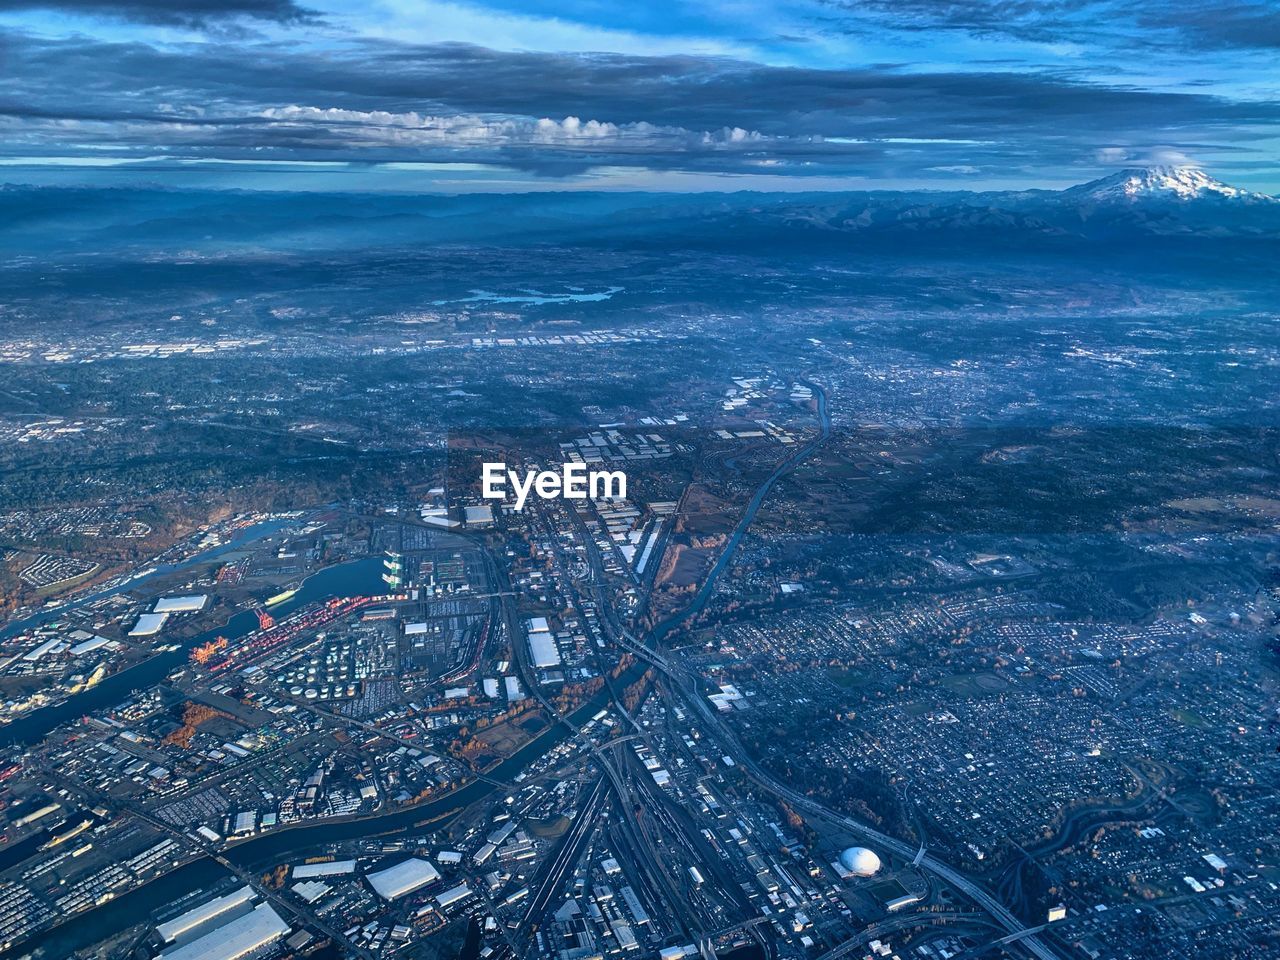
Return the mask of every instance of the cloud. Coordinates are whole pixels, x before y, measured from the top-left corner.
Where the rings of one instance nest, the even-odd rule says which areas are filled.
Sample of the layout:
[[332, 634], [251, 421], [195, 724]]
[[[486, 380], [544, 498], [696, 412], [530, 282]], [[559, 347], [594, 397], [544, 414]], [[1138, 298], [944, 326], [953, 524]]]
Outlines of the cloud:
[[1103, 164], [1116, 164], [1128, 161], [1133, 158], [1130, 152], [1127, 148], [1121, 147], [1105, 147], [1097, 149], [1095, 157], [1098, 163]]
[[1207, 48], [1250, 48], [1262, 50], [1280, 47], [1280, 8], [1267, 0], [1220, 0], [1209, 5], [1198, 0], [1164, 0], [1160, 4], [1141, 0], [824, 0], [824, 5], [836, 12], [834, 28], [855, 34], [887, 29], [921, 33], [951, 30], [985, 38], [1003, 38], [1050, 45], [1070, 44], [1081, 50], [1199, 50]]
[[[475, 151], [496, 151], [519, 166], [542, 167], [551, 173], [558, 157], [565, 172], [582, 169], [581, 155], [599, 155], [602, 162], [615, 162], [624, 157], [663, 163], [667, 156], [742, 149], [763, 146], [770, 140], [757, 132], [734, 126], [702, 131], [645, 122], [617, 123], [568, 115], [560, 119], [474, 114], [431, 115], [412, 112], [371, 111], [292, 105], [261, 111], [268, 124], [257, 136], [268, 141], [284, 135], [317, 143], [325, 140], [340, 149], [420, 152], [475, 155]], [[540, 151], [544, 151], [541, 161], [533, 161]]]
[[167, 26], [200, 27], [219, 21], [246, 18], [283, 23], [304, 23], [316, 21], [316, 12], [300, 6], [292, 0], [0, 0], [0, 12], [13, 11], [50, 10], [79, 15], [134, 21]]
[[518, 4], [477, 0], [327, 0], [335, 5], [334, 20], [349, 26], [355, 35], [397, 43], [434, 43], [443, 39], [505, 50], [574, 51], [612, 51], [643, 55], [748, 56], [758, 53], [758, 44], [738, 38], [737, 23], [732, 35], [711, 35], [703, 31], [681, 31], [679, 17], [672, 17], [671, 3], [654, 6], [655, 13], [648, 29], [629, 28], [637, 14], [645, 21], [643, 4], [590, 4], [590, 11], [573, 4], [527, 4], [528, 10], [514, 10]]
[[1138, 17], [1140, 26], [1172, 30], [1184, 37], [1192, 44], [1207, 48], [1275, 50], [1280, 47], [1280, 8], [1269, 2], [1221, 2], [1210, 4], [1187, 2], [1153, 5]]
[[642, 122], [620, 124], [592, 119], [584, 120], [572, 115], [560, 119], [464, 114], [438, 116], [407, 112], [370, 111], [292, 105], [265, 109], [261, 114], [275, 126], [322, 127], [371, 143], [460, 146], [523, 143], [536, 143], [558, 146], [591, 145], [629, 145], [654, 150], [761, 144], [767, 139], [757, 132], [727, 127], [712, 131], [697, 131]]
[[722, 57], [506, 52], [459, 44], [399, 44], [359, 39], [321, 50], [302, 44], [231, 43], [166, 45], [73, 38], [53, 40], [0, 32], [0, 57], [9, 67], [10, 83], [0, 97], [0, 131], [7, 154], [164, 155], [238, 159], [464, 162], [502, 164], [553, 176], [603, 166], [730, 173], [769, 169], [782, 175], [910, 178], [970, 168], [1009, 179], [1075, 180], [1080, 164], [1109, 165], [1097, 143], [1141, 157], [1166, 148], [1201, 157], [1230, 150], [1242, 155], [1280, 129], [1280, 105], [1266, 100], [1235, 100], [1200, 91], [1160, 92], [1014, 70], [912, 72], [897, 66], [833, 69], [774, 66]]
[[1184, 151], [1176, 148], [1160, 146], [1149, 150], [1144, 158], [1146, 162], [1161, 165], [1182, 166], [1194, 164], [1194, 160]]

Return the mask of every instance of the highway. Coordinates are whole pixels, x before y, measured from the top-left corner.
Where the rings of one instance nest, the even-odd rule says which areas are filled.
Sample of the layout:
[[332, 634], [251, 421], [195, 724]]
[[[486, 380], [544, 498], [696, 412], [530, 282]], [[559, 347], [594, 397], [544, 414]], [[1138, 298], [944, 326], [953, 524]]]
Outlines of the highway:
[[814, 393], [819, 421], [819, 434], [807, 442], [778, 464], [757, 489], [716, 562], [690, 604], [654, 627], [651, 632], [656, 642], [661, 642], [668, 632], [681, 622], [699, 613], [713, 594], [718, 578], [731, 561], [732, 556], [776, 482], [801, 464], [830, 437], [831, 423], [825, 391], [815, 384], [807, 384]]
[[[1060, 960], [1059, 955], [988, 891], [953, 868], [917, 848], [831, 809], [775, 780], [753, 760], [736, 735], [697, 690], [697, 675], [676, 657], [665, 656], [659, 651], [663, 638], [680, 623], [698, 613], [713, 595], [719, 575], [730, 565], [734, 553], [775, 483], [800, 465], [831, 435], [831, 423], [825, 391], [813, 384], [820, 429], [819, 434], [779, 463], [755, 492], [724, 549], [689, 606], [653, 627], [645, 642], [636, 638], [613, 617], [614, 610], [605, 595], [603, 569], [593, 543], [587, 551], [601, 624], [621, 646], [652, 665], [668, 679], [670, 690], [675, 690], [735, 758], [742, 770], [764, 789], [809, 816], [832, 823], [918, 867], [961, 893], [988, 915], [1007, 933], [1006, 943], [1017, 943], [1038, 960]], [[639, 836], [634, 818], [624, 815], [622, 825], [639, 851], [646, 870], [658, 883], [672, 913], [689, 932], [696, 932], [696, 919], [690, 915], [662, 865], [657, 863], [649, 837]], [[542, 695], [532, 665], [528, 663], [524, 632], [512, 605], [503, 604], [506, 630], [511, 642], [513, 657], [524, 684], [553, 718], [559, 716]], [[625, 811], [630, 811], [634, 803], [633, 792], [613, 758], [573, 728], [573, 736], [590, 749]], [[539, 883], [525, 921], [527, 925], [535, 915], [534, 906], [547, 903], [563, 880], [565, 865], [559, 864]], [[485, 552], [498, 592], [511, 591], [506, 576]], [[577, 843], [565, 843], [559, 859], [565, 859]], [[621, 704], [615, 704], [626, 719], [634, 723]], [[582, 820], [573, 829], [585, 828]]]
[[884, 939], [891, 935], [902, 931], [925, 926], [942, 924], [980, 921], [986, 924], [992, 923], [985, 915], [975, 912], [965, 913], [917, 913], [897, 916], [872, 926], [855, 936], [819, 956], [816, 960], [837, 960], [865, 947], [872, 939]]
[[[636, 819], [630, 815], [635, 803], [628, 785], [607, 751], [582, 734], [577, 725], [558, 713], [542, 692], [534, 667], [529, 661], [525, 631], [516, 614], [514, 605], [504, 604], [504, 625], [511, 642], [513, 661], [524, 685], [553, 721], [565, 726], [574, 740], [591, 752], [594, 760], [604, 774], [623, 811], [621, 822], [622, 829], [645, 862], [636, 866], [649, 873], [665, 900], [668, 914], [677, 921], [687, 934], [696, 929], [687, 913], [684, 903], [672, 884], [671, 878], [658, 861], [647, 838], [643, 837]], [[510, 590], [509, 581], [505, 573], [486, 550], [483, 554], [490, 573], [501, 590]], [[558, 885], [548, 881], [532, 892], [535, 899], [552, 896]], [[624, 705], [615, 702], [614, 706], [628, 717]]]
[[[351, 942], [339, 929], [323, 918], [301, 910], [297, 904], [263, 882], [261, 876], [230, 861], [212, 844], [201, 837], [187, 833], [135, 806], [122, 804], [119, 799], [64, 776], [57, 769], [41, 764], [40, 768], [45, 775], [76, 795], [85, 797], [91, 802], [113, 811], [118, 816], [140, 820], [172, 839], [186, 852], [193, 848], [210, 857], [286, 916], [303, 923], [309, 923], [347, 951], [347, 955], [365, 960], [373, 960], [373, 953]], [[160, 883], [164, 881], [159, 878], [150, 882]]]
[[[892, 852], [905, 861], [915, 862], [920, 852], [917, 847], [889, 836], [867, 825], [831, 810], [812, 799], [776, 781], [756, 763], [734, 733], [696, 690], [696, 680], [686, 668], [658, 654], [631, 636], [627, 647], [663, 672], [670, 684], [718, 737], [742, 769], [762, 787], [788, 803], [797, 810], [839, 825], [851, 833]], [[1009, 909], [983, 888], [950, 866], [926, 854], [918, 859], [918, 866], [956, 889], [985, 911], [1009, 933], [1019, 936], [1018, 942], [1039, 960], [1059, 960], [1058, 954], [1042, 941], [1029, 933]]]
[[654, 627], [650, 634], [653, 645], [640, 641], [623, 629], [623, 645], [664, 673], [672, 686], [728, 748], [743, 770], [761, 786], [797, 810], [838, 825], [927, 872], [953, 887], [990, 915], [1016, 941], [1038, 960], [1060, 960], [1057, 952], [1024, 927], [1012, 911], [982, 887], [948, 865], [926, 854], [922, 856], [917, 848], [834, 811], [780, 783], [758, 766], [726, 723], [697, 691], [697, 676], [685, 666], [665, 657], [656, 649], [674, 626], [699, 612], [711, 596], [719, 573], [727, 567], [735, 550], [773, 485], [807, 458], [830, 436], [831, 424], [825, 391], [813, 384], [821, 433], [778, 465], [758, 489], [714, 567], [690, 605]]

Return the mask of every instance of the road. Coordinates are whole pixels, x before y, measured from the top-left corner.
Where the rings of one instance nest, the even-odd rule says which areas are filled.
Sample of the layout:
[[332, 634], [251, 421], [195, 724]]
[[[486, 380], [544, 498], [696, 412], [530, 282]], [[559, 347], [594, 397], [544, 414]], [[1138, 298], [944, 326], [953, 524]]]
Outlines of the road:
[[[511, 642], [512, 657], [523, 684], [553, 720], [567, 728], [572, 738], [590, 752], [617, 797], [624, 815], [620, 824], [645, 862], [639, 865], [649, 873], [667, 901], [666, 906], [669, 915], [676, 919], [687, 933], [696, 928], [690, 925], [684, 903], [673, 886], [670, 877], [659, 862], [646, 838], [642, 837], [635, 819], [627, 814], [634, 808], [634, 800], [628, 785], [607, 751], [582, 734], [577, 725], [560, 715], [542, 692], [536, 670], [529, 661], [525, 631], [512, 604], [504, 604], [504, 625]], [[485, 562], [500, 591], [509, 590], [510, 584], [506, 574], [485, 550]], [[544, 888], [531, 892], [536, 899], [544, 894]], [[614, 707], [626, 713], [624, 706], [616, 701]]]
[[365, 960], [374, 960], [371, 952], [354, 944], [336, 927], [327, 920], [301, 908], [278, 891], [263, 884], [261, 876], [232, 862], [222, 855], [216, 846], [203, 839], [180, 830], [134, 805], [122, 805], [119, 799], [66, 777], [52, 767], [41, 765], [40, 770], [52, 780], [60, 783], [68, 790], [114, 812], [117, 816], [143, 821], [157, 831], [173, 839], [181, 849], [188, 851], [193, 847], [217, 862], [225, 869], [254, 890], [281, 913], [313, 926], [347, 951], [347, 955]]
[[[678, 689], [690, 706], [730, 749], [740, 767], [762, 787], [788, 803], [797, 810], [839, 825], [851, 833], [892, 852], [905, 861], [911, 862], [919, 854], [916, 847], [885, 834], [867, 825], [831, 810], [814, 800], [776, 781], [755, 762], [733, 732], [689, 683], [681, 668], [669, 665], [665, 669], [674, 689]], [[948, 865], [927, 854], [919, 860], [919, 868], [935, 876], [959, 891], [989, 914], [1010, 934], [1025, 934], [1025, 928], [1010, 910], [982, 887]], [[1035, 936], [1024, 935], [1019, 943], [1040, 960], [1059, 960], [1057, 953]], [[658, 669], [663, 669], [657, 661], [652, 661]]]
[[918, 913], [899, 916], [871, 926], [858, 935], [840, 944], [818, 957], [817, 960], [837, 960], [865, 947], [872, 939], [885, 939], [891, 935], [906, 930], [923, 926], [980, 921], [990, 923], [984, 914], [973, 912], [964, 913]]
[[775, 468], [756, 490], [718, 559], [690, 604], [654, 627], [650, 633], [659, 644], [667, 633], [681, 622], [699, 613], [713, 594], [719, 576], [728, 566], [736, 549], [776, 482], [806, 460], [831, 436], [831, 423], [825, 391], [813, 384], [805, 384], [813, 390], [816, 401], [820, 429], [818, 435], [804, 444], [781, 462]]
[[717, 736], [742, 769], [758, 784], [797, 810], [838, 825], [855, 835], [894, 853], [905, 861], [914, 862], [919, 857], [917, 865], [962, 893], [996, 920], [1008, 933], [1020, 935], [1020, 944], [1039, 960], [1059, 960], [1058, 953], [1036, 937], [1029, 935], [1021, 923], [1009, 909], [983, 888], [950, 866], [928, 855], [921, 857], [915, 846], [893, 838], [865, 824], [831, 810], [814, 800], [776, 781], [756, 763], [734, 733], [696, 690], [696, 677], [685, 667], [659, 654], [633, 637], [628, 637], [628, 648], [665, 674], [671, 685]]
[[[696, 690], [697, 676], [682, 664], [659, 653], [662, 640], [679, 623], [697, 614], [712, 596], [719, 573], [727, 567], [738, 545], [775, 483], [805, 460], [830, 436], [831, 424], [825, 390], [812, 384], [820, 425], [820, 434], [783, 461], [758, 488], [712, 571], [689, 606], [652, 628], [646, 643], [623, 631], [625, 646], [664, 673], [671, 685], [729, 749], [743, 770], [758, 784], [799, 811], [832, 822], [907, 861], [917, 861], [919, 849], [836, 812], [773, 779], [752, 758], [731, 729]], [[1009, 934], [1016, 935], [1021, 946], [1039, 960], [1060, 960], [1056, 951], [1025, 928], [1015, 915], [990, 893], [952, 867], [926, 854], [918, 859], [918, 867], [948, 884], [989, 914]]]

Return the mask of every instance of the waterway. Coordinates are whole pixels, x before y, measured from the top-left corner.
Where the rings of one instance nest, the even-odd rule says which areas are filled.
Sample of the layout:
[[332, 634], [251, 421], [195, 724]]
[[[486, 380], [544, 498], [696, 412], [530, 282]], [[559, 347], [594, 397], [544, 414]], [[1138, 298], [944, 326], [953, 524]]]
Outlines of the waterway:
[[[225, 853], [226, 859], [239, 867], [253, 869], [286, 861], [339, 842], [370, 837], [415, 838], [442, 828], [467, 806], [497, 791], [497, 785], [477, 780], [434, 801], [407, 810], [359, 820], [329, 822], [268, 833], [231, 847]], [[7, 951], [0, 952], [0, 960], [21, 956], [62, 958], [149, 919], [162, 908], [196, 892], [212, 888], [229, 877], [228, 870], [206, 856]], [[0, 741], [27, 744], [38, 742], [57, 726], [92, 711], [115, 705], [132, 691], [159, 683], [171, 670], [187, 662], [189, 650], [218, 636], [237, 640], [258, 626], [254, 611], [242, 611], [221, 626], [184, 640], [181, 649], [158, 656], [105, 679], [97, 686], [58, 705], [42, 708], [0, 730]], [[776, 481], [809, 456], [831, 431], [824, 392], [815, 390], [822, 434], [780, 463], [756, 492], [715, 566], [691, 605], [654, 628], [651, 638], [657, 643], [679, 623], [701, 611], [713, 593], [714, 586]], [[383, 593], [381, 558], [371, 557], [331, 567], [308, 578], [293, 597], [271, 610], [278, 619], [307, 604], [334, 598]], [[490, 771], [492, 778], [509, 781], [570, 735], [564, 724], [552, 724], [544, 733]], [[574, 726], [579, 726], [608, 702], [608, 687], [570, 716]], [[153, 573], [157, 575], [210, 559], [206, 554]], [[129, 589], [144, 581], [140, 578], [114, 589]], [[212, 555], [237, 547], [228, 543]], [[632, 671], [637, 676], [645, 666], [639, 663]], [[621, 682], [628, 683], [636, 678], [628, 674]], [[240, 546], [255, 537], [241, 537]], [[259, 527], [257, 537], [270, 533]]]
[[[362, 819], [322, 823], [271, 832], [230, 847], [224, 854], [232, 864], [255, 871], [309, 855], [336, 843], [372, 837], [415, 839], [444, 827], [467, 806], [497, 792], [500, 786], [488, 781], [476, 780], [435, 800], [410, 809]], [[27, 955], [39, 956], [43, 960], [63, 957], [148, 920], [157, 911], [193, 893], [212, 888], [229, 877], [229, 871], [207, 856], [191, 863], [23, 943], [10, 951], [0, 952], [0, 960]], [[508, 782], [571, 734], [564, 724], [553, 723], [540, 735], [487, 773], [491, 778]], [[609, 702], [607, 687], [568, 717], [574, 727], [579, 727]], [[637, 664], [617, 681], [624, 685], [635, 681], [646, 665]]]
[[[163, 681], [169, 672], [188, 662], [190, 650], [221, 635], [233, 641], [258, 628], [257, 616], [253, 610], [244, 610], [234, 615], [223, 624], [182, 640], [178, 650], [160, 653], [140, 663], [107, 677], [94, 687], [70, 697], [62, 703], [38, 709], [0, 728], [0, 743], [27, 745], [38, 743], [56, 727], [121, 702], [135, 690], [146, 689]], [[300, 607], [332, 598], [382, 594], [387, 589], [381, 578], [382, 566], [380, 558], [368, 557], [330, 567], [308, 577], [292, 598], [272, 608], [272, 614], [279, 620]], [[200, 562], [193, 558], [186, 563]]]
[[213, 560], [232, 552], [241, 550], [249, 543], [278, 532], [296, 521], [284, 519], [272, 519], [249, 525], [235, 532], [231, 540], [221, 545], [209, 548], [180, 561], [158, 565], [145, 572], [91, 590], [55, 607], [47, 607], [20, 619], [11, 621], [0, 627], [0, 640], [47, 623], [55, 622], [67, 612], [99, 599], [134, 589], [157, 577]]
[[43, 844], [51, 839], [52, 835], [49, 830], [42, 830], [16, 843], [11, 843], [0, 849], [0, 872], [10, 869], [36, 853]]

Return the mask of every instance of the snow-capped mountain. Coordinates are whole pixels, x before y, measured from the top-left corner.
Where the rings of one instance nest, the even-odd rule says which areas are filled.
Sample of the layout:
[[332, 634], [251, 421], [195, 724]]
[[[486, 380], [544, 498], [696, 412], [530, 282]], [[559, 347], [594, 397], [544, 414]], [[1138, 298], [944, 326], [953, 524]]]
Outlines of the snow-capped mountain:
[[785, 235], [791, 244], [805, 239], [875, 237], [877, 243], [988, 244], [999, 247], [1040, 245], [1059, 250], [1084, 241], [1099, 250], [1100, 245], [1163, 238], [1173, 241], [1248, 239], [1280, 242], [1280, 199], [1225, 184], [1194, 168], [1163, 166], [1128, 170], [1066, 189], [987, 192], [858, 192], [798, 197], [750, 204], [691, 219], [686, 235], [707, 232], [768, 244]]
[[1187, 201], [1209, 199], [1272, 203], [1278, 202], [1276, 198], [1231, 186], [1211, 177], [1202, 170], [1188, 166], [1154, 166], [1146, 168], [1126, 169], [1109, 176], [1073, 187], [1063, 192], [1063, 198], [1076, 202], [1137, 202], [1145, 200], [1162, 200]]
[[1063, 190], [974, 191], [864, 191], [769, 194], [752, 192], [695, 194], [592, 193], [437, 196], [312, 194], [308, 192], [272, 194], [260, 214], [226, 191], [157, 189], [151, 187], [93, 188], [0, 187], [0, 253], [29, 256], [36, 250], [64, 249], [71, 234], [83, 248], [171, 249], [200, 230], [227, 248], [285, 249], [304, 228], [311, 243], [433, 244], [613, 243], [648, 250], [684, 247], [715, 251], [828, 251], [845, 246], [851, 251], [915, 253], [927, 246], [948, 252], [1017, 251], [1086, 252], [1185, 249], [1222, 250], [1237, 258], [1247, 243], [1255, 250], [1280, 251], [1280, 199], [1226, 185], [1189, 166], [1126, 170]]

